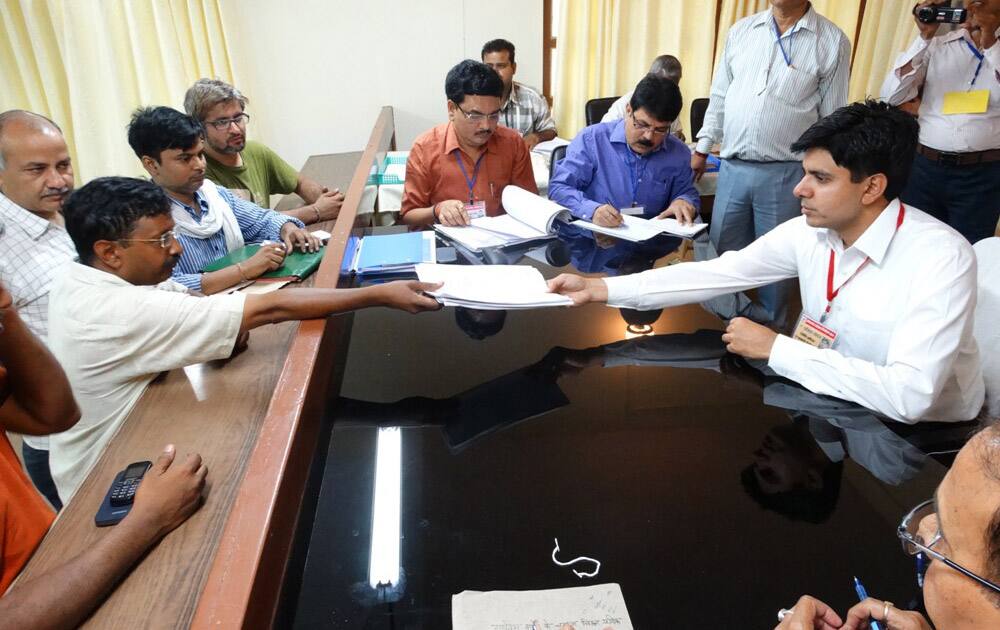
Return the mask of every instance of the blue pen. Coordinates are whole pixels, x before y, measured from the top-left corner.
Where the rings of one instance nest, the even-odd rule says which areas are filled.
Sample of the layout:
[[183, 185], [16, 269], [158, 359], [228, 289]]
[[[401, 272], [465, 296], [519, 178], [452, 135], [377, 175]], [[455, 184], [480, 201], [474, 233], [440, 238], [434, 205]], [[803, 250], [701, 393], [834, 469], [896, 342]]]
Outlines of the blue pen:
[[923, 552], [920, 552], [915, 555], [917, 579], [918, 587], [922, 589], [923, 587], [926, 570], [926, 558]]
[[[865, 588], [858, 578], [855, 575], [854, 580], [855, 589], [860, 601], [867, 599], [868, 595]], [[877, 620], [871, 619], [870, 622], [870, 630], [884, 630], [882, 625]]]

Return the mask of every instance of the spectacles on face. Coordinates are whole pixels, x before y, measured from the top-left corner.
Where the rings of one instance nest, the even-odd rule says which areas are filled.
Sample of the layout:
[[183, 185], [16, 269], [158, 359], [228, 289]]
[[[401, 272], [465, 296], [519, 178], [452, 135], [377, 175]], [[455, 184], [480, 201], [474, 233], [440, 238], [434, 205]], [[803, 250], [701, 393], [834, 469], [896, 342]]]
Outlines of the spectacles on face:
[[664, 135], [670, 131], [669, 126], [665, 127], [654, 127], [644, 121], [641, 121], [636, 118], [633, 111], [631, 115], [633, 125], [637, 131], [639, 131], [641, 135], [650, 132], [654, 137]]
[[501, 115], [499, 111], [488, 114], [484, 114], [480, 112], [467, 112], [461, 108], [458, 104], [455, 104], [456, 108], [462, 113], [467, 120], [477, 123], [487, 119], [491, 122], [498, 122]]
[[936, 503], [933, 498], [918, 505], [904, 517], [897, 530], [897, 535], [900, 539], [904, 550], [907, 554], [916, 555], [921, 552], [974, 580], [981, 585], [994, 591], [1000, 592], [1000, 586], [963, 567], [932, 548], [936, 544], [943, 538], [939, 526], [930, 540], [924, 540], [919, 531], [920, 524], [925, 518], [936, 515]]
[[158, 243], [161, 248], [166, 249], [172, 246], [176, 241], [176, 233], [173, 229], [163, 233], [159, 238], [153, 239], [118, 239], [119, 242], [130, 242], [153, 243]]
[[206, 121], [206, 124], [211, 126], [218, 131], [224, 131], [228, 129], [230, 125], [235, 124], [239, 127], [245, 126], [250, 118], [250, 114], [242, 113], [234, 117], [221, 119], [210, 121]]

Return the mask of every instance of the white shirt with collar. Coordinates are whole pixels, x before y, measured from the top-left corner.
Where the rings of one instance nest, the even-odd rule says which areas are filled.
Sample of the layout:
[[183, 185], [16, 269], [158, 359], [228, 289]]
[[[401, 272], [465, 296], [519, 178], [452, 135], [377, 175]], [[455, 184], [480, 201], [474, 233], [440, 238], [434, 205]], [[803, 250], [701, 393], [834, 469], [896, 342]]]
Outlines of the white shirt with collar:
[[785, 222], [742, 250], [728, 252], [714, 260], [676, 265], [627, 276], [604, 279], [609, 291], [608, 305], [646, 310], [701, 301], [798, 276], [804, 313], [818, 319], [826, 306], [826, 287], [830, 250], [836, 252], [834, 286], [841, 286], [869, 256], [872, 261], [841, 290], [825, 323], [839, 334], [833, 349], [818, 349], [780, 334], [776, 339], [767, 365], [776, 373], [798, 382], [813, 392], [851, 400], [894, 419], [910, 423], [922, 420], [959, 421], [975, 418], [984, 403], [984, 387], [979, 355], [973, 333], [973, 314], [976, 303], [976, 259], [968, 242], [951, 228], [914, 207], [906, 206], [903, 224], [896, 230], [900, 204], [894, 199], [850, 249], [844, 250], [840, 237], [826, 229], [810, 227], [803, 216]]
[[840, 29], [810, 6], [805, 15], [781, 36], [781, 45], [790, 58], [791, 65], [787, 64], [778, 42], [771, 10], [764, 11], [738, 21], [729, 30], [723, 54], [713, 77], [709, 104], [701, 130], [691, 130], [697, 137], [697, 151], [707, 155], [716, 143], [722, 143], [721, 157], [765, 162], [798, 160], [789, 148], [810, 125], [847, 103], [849, 70], [851, 50], [850, 42]]
[[[918, 36], [908, 49], [898, 57], [894, 66], [882, 85], [881, 94], [883, 99], [896, 106], [917, 97], [922, 85], [923, 90], [918, 115], [921, 144], [940, 151], [965, 153], [1000, 148], [1000, 43], [996, 43], [984, 52], [982, 67], [974, 85], [970, 85], [979, 62], [969, 47], [971, 41], [966, 29], [959, 29], [928, 41]], [[942, 111], [945, 93], [984, 89], [991, 91], [987, 113], [943, 115]], [[903, 74], [904, 67], [912, 63], [910, 73]]]
[[[76, 258], [75, 248], [65, 229], [27, 210], [0, 193], [0, 280], [11, 294], [19, 315], [34, 335], [43, 341], [48, 338], [48, 306], [50, 287], [62, 267]], [[44, 436], [21, 436], [30, 447], [40, 450], [48, 450], [48, 438]]]
[[245, 296], [239, 293], [199, 297], [189, 294], [183, 286], [173, 282], [152, 286], [137, 286], [109, 273], [73, 261], [55, 283], [51, 291], [49, 346], [66, 373], [81, 411], [81, 420], [69, 430], [50, 436], [50, 468], [61, 499], [67, 503], [98, 459], [108, 442], [128, 416], [148, 385], [160, 372], [230, 356], [241, 325]]
[[973, 247], [977, 257], [978, 276], [979, 282], [974, 333], [978, 344], [982, 351], [982, 360], [986, 391], [986, 406], [988, 414], [994, 418], [1000, 418], [1000, 237], [990, 237], [977, 242]]

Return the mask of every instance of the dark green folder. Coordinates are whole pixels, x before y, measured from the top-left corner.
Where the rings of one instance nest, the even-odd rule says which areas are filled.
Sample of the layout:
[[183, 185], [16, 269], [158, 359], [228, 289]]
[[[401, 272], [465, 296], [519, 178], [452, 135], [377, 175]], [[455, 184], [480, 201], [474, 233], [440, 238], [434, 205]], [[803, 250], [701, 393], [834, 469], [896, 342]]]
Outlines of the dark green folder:
[[[259, 277], [266, 278], [278, 278], [295, 277], [300, 280], [306, 278], [318, 268], [325, 252], [325, 246], [315, 253], [304, 253], [296, 250], [286, 256], [282, 266], [275, 270], [268, 272]], [[206, 272], [212, 272], [245, 261], [254, 255], [260, 247], [260, 244], [250, 244], [234, 251], [206, 265], [201, 271]]]

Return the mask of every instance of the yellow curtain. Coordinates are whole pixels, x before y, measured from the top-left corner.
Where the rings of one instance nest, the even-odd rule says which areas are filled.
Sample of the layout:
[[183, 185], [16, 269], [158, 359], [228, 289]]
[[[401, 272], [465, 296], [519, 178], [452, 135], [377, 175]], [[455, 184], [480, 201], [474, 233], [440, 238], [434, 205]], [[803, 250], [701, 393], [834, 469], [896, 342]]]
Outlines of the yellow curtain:
[[867, 2], [857, 43], [850, 85], [849, 98], [854, 101], [870, 96], [878, 97], [881, 85], [899, 54], [905, 50], [916, 37], [918, 32], [911, 13], [914, 3], [910, 0], [881, 0]]
[[680, 2], [665, 0], [574, 0], [561, 3], [556, 61], [553, 76], [554, 111], [561, 137], [571, 138], [585, 125], [584, 106], [588, 99], [625, 94], [643, 77], [655, 56], [673, 53], [683, 64], [683, 77], [680, 84], [685, 103], [681, 116], [687, 136], [691, 137], [688, 108], [691, 100], [707, 94], [710, 87], [717, 4], [716, 0], [687, 0]]
[[218, 0], [4, 0], [0, 5], [0, 75], [4, 84], [0, 94], [0, 111], [19, 107], [49, 116], [63, 128], [73, 157], [78, 184], [102, 175], [143, 173], [127, 142], [125, 128], [131, 112], [140, 105], [168, 105], [181, 109], [184, 92], [198, 78], [206, 76], [235, 82]]

